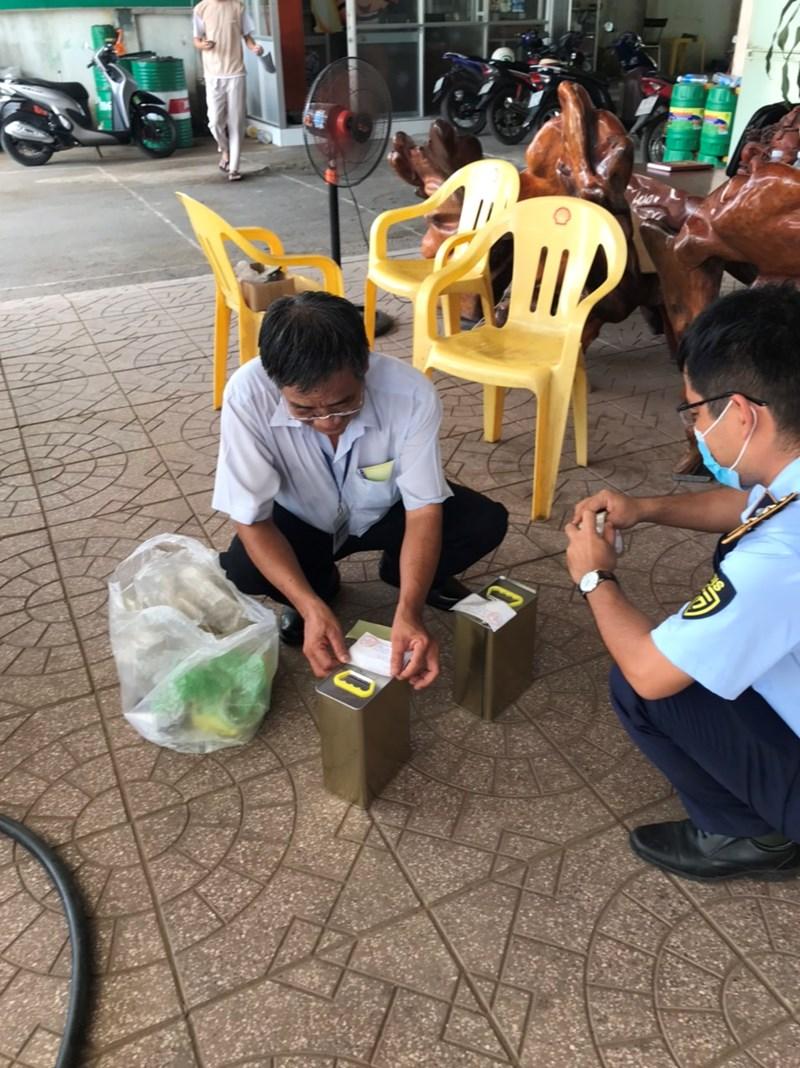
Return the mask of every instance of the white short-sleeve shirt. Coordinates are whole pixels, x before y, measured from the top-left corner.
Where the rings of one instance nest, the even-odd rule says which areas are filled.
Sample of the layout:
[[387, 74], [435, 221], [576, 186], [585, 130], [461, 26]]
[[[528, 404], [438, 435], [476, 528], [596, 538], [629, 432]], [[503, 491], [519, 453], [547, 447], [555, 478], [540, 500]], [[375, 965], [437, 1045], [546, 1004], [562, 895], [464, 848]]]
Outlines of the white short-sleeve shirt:
[[[241, 36], [251, 36], [255, 31], [255, 26], [252, 18], [245, 10], [241, 17]], [[206, 28], [202, 17], [195, 11], [193, 14], [193, 32], [194, 36], [202, 38], [206, 33]]]
[[439, 444], [441, 405], [436, 390], [425, 376], [396, 358], [371, 353], [365, 381], [364, 406], [341, 435], [334, 455], [326, 437], [291, 416], [278, 389], [256, 358], [236, 371], [225, 388], [221, 422], [221, 439], [212, 506], [243, 525], [270, 518], [274, 501], [317, 529], [333, 533], [341, 503], [349, 511], [348, 533], [360, 537], [400, 500], [408, 511], [443, 501], [452, 495], [442, 468]]
[[245, 77], [242, 43], [242, 38], [254, 34], [254, 23], [241, 0], [202, 0], [193, 10], [193, 36], [200, 38], [207, 38], [214, 41], [215, 47], [210, 51], [202, 51], [203, 68], [206, 79], [225, 80]]
[[[657, 627], [651, 635], [656, 647], [670, 661], [710, 691], [731, 701], [749, 687], [759, 693], [796, 733], [800, 736], [800, 497], [743, 536], [725, 556], [707, 587], [692, 601]], [[800, 458], [786, 466], [767, 488], [758, 484], [750, 493], [742, 521], [748, 519], [767, 491], [777, 500], [800, 489]]]

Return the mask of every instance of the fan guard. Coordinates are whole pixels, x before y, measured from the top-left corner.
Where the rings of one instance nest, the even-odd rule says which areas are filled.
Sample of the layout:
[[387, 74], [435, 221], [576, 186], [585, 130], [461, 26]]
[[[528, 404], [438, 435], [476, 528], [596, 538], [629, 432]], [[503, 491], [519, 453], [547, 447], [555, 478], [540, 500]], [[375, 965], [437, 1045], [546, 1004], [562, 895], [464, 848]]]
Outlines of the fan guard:
[[381, 160], [388, 142], [391, 124], [391, 98], [385, 82], [374, 66], [360, 59], [348, 57], [333, 62], [318, 75], [311, 87], [303, 113], [303, 130], [305, 147], [312, 166], [326, 182], [345, 188], [355, 186], [369, 176]]

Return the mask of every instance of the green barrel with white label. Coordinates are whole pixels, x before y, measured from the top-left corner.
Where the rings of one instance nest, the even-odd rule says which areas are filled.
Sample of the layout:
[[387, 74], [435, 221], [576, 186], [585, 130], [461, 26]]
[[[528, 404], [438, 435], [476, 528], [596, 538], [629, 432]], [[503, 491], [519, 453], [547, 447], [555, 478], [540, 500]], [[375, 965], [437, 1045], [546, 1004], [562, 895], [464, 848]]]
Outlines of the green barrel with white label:
[[177, 131], [177, 146], [181, 148], [191, 148], [193, 143], [190, 105], [183, 61], [172, 57], [155, 57], [146, 59], [132, 59], [132, 73], [139, 87], [150, 92], [162, 99], [167, 110], [175, 122]]

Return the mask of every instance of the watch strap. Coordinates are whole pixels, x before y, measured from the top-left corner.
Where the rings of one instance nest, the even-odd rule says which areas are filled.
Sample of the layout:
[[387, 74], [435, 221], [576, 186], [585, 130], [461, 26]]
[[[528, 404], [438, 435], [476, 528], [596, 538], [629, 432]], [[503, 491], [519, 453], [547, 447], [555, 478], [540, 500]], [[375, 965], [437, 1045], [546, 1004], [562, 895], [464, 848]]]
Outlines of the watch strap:
[[618, 584], [618, 579], [614, 573], [606, 570], [596, 569], [597, 578], [597, 582], [592, 590], [586, 591], [580, 590], [582, 597], [586, 598], [589, 592], [594, 592], [603, 581], [612, 581]]

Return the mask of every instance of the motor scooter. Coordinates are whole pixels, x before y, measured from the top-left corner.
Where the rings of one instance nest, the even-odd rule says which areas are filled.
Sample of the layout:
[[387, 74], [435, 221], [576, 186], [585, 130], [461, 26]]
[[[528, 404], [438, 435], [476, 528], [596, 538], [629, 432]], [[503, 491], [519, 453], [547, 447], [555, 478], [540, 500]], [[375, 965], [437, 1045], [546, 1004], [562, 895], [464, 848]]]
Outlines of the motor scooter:
[[674, 80], [660, 73], [655, 62], [646, 50], [641, 35], [629, 31], [622, 34], [611, 47], [620, 65], [622, 76], [622, 97], [618, 114], [631, 137], [641, 142], [644, 162], [660, 162], [663, 158], [666, 130], [669, 117], [669, 106]]
[[442, 58], [450, 63], [450, 69], [436, 80], [432, 96], [432, 105], [459, 133], [476, 135], [482, 131], [486, 121], [485, 114], [476, 109], [477, 95], [488, 67], [488, 61], [481, 57], [448, 51], [444, 53]]
[[[502, 143], [516, 144], [527, 138], [532, 138], [544, 124], [559, 113], [558, 86], [562, 81], [573, 81], [586, 89], [595, 107], [619, 114], [606, 81], [598, 75], [563, 62], [546, 58], [525, 72], [497, 68], [492, 64], [492, 73], [499, 87], [481, 87], [481, 101], [485, 98], [490, 128]], [[623, 71], [623, 105], [619, 116], [630, 134], [641, 141], [645, 161], [661, 160], [663, 153], [663, 140], [667, 122], [672, 81], [658, 74], [638, 34], [624, 34], [615, 44]]]
[[25, 166], [39, 166], [47, 163], [53, 153], [76, 147], [100, 147], [134, 143], [148, 156], [162, 158], [172, 155], [177, 143], [177, 129], [161, 98], [140, 89], [130, 72], [118, 64], [112, 41], [107, 41], [94, 55], [88, 67], [96, 66], [102, 71], [111, 92], [112, 130], [100, 130], [91, 118], [87, 89], [78, 82], [52, 82], [41, 79], [21, 77], [0, 82], [0, 136], [2, 147], [15, 162]]
[[493, 64], [490, 80], [484, 83], [479, 93], [481, 107], [486, 110], [490, 128], [501, 143], [514, 145], [535, 134], [545, 122], [559, 113], [557, 88], [561, 81], [573, 81], [582, 85], [587, 91], [594, 105], [599, 108], [616, 111], [606, 83], [600, 78], [554, 59], [546, 59], [524, 72]]
[[[486, 108], [478, 107], [480, 90], [490, 74], [492, 62], [498, 62], [507, 67], [524, 71], [548, 52], [549, 42], [533, 30], [517, 35], [526, 58], [524, 62], [515, 62], [512, 49], [503, 48], [496, 50], [491, 59], [449, 51], [444, 53], [442, 58], [450, 63], [450, 67], [434, 84], [432, 96], [432, 106], [461, 133], [477, 135], [482, 131], [486, 123]], [[508, 53], [508, 59], [499, 59], [500, 53]]]
[[577, 69], [586, 72], [591, 71], [592, 67], [591, 60], [581, 49], [584, 36], [583, 32], [579, 30], [570, 30], [560, 37], [557, 42], [545, 50], [542, 55], [542, 59], [552, 58]]

